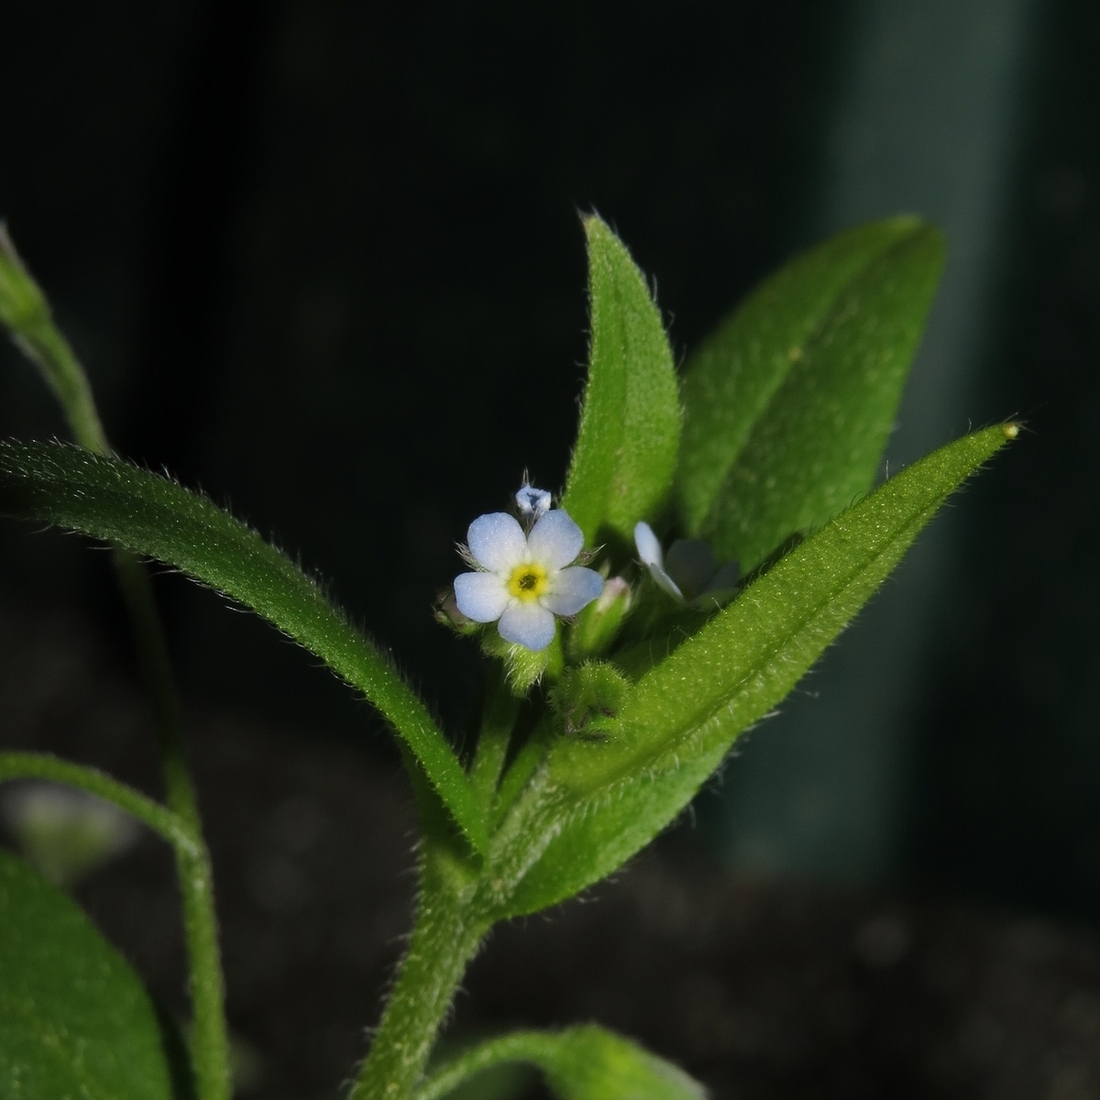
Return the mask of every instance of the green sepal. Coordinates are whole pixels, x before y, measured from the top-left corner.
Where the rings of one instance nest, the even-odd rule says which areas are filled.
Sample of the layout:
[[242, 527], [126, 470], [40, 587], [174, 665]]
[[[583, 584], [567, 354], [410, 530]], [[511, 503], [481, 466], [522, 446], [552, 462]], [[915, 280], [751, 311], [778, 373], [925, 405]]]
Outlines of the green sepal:
[[617, 669], [607, 662], [589, 662], [567, 670], [559, 683], [550, 694], [550, 701], [565, 736], [599, 741], [617, 733], [616, 721], [626, 702], [630, 689], [629, 680]]
[[943, 263], [943, 234], [915, 218], [901, 217], [847, 230], [795, 259], [758, 289], [687, 362], [682, 392], [686, 414], [676, 492], [686, 533], [708, 539], [718, 557], [738, 560], [750, 570], [789, 535], [822, 524], [873, 485]]
[[33, 1100], [60, 1100], [67, 1097], [103, 1100], [176, 1100], [182, 1095], [173, 1082], [173, 1037], [166, 1022], [160, 1019], [138, 976], [68, 897], [9, 854], [0, 849], [0, 1096]]
[[631, 547], [635, 523], [656, 517], [669, 495], [676, 466], [681, 417], [671, 351], [658, 310], [642, 275], [623, 244], [597, 216], [583, 219], [588, 245], [591, 333], [590, 356], [579, 427], [562, 506], [582, 528], [588, 546], [610, 539], [621, 552]]
[[484, 631], [481, 639], [483, 651], [487, 656], [502, 661], [509, 688], [515, 697], [524, 698], [535, 685], [545, 678], [551, 682], [556, 681], [561, 674], [564, 666], [564, 656], [560, 629], [557, 630], [551, 643], [544, 650], [534, 651], [501, 637], [495, 626], [489, 626]]

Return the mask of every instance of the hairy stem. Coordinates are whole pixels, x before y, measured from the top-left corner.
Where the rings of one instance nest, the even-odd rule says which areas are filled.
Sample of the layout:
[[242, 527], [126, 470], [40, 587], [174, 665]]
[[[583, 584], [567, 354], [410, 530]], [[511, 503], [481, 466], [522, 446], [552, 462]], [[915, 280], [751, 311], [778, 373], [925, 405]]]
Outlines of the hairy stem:
[[468, 904], [448, 892], [425, 890], [421, 897], [414, 931], [367, 1059], [348, 1100], [411, 1100], [420, 1080], [442, 1022], [450, 1006], [457, 985], [489, 926], [487, 922], [474, 914]]
[[186, 759], [180, 713], [168, 654], [147, 571], [130, 553], [116, 549], [114, 562], [134, 633], [142, 671], [156, 719], [167, 805], [185, 824], [196, 842], [193, 853], [176, 848], [177, 873], [181, 894], [190, 971], [189, 984], [193, 1015], [192, 1056], [199, 1100], [228, 1100], [230, 1093], [229, 1056], [224, 1009], [224, 988], [214, 902], [212, 866], [202, 835], [201, 819]]
[[491, 805], [503, 768], [519, 709], [519, 701], [509, 689], [503, 667], [493, 661], [488, 673], [489, 680], [483, 712], [483, 716], [474, 758], [470, 771], [471, 781], [479, 801], [487, 808]]

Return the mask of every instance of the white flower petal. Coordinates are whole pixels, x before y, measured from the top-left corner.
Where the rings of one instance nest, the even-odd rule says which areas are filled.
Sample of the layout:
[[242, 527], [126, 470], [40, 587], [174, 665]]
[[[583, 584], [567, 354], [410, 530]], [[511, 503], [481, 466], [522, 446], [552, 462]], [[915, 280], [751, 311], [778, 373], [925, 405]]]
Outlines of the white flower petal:
[[470, 572], [459, 575], [454, 582], [455, 597], [458, 608], [466, 617], [476, 622], [492, 622], [499, 618], [512, 598], [501, 578], [494, 573], [478, 573]]
[[505, 640], [516, 643], [536, 652], [545, 649], [553, 640], [556, 629], [556, 621], [553, 614], [535, 601], [514, 600], [504, 612], [500, 619], [498, 626], [499, 633]]
[[660, 565], [648, 563], [647, 567], [653, 579], [659, 587], [679, 603], [686, 603], [682, 592], [676, 584]]
[[716, 564], [713, 552], [705, 541], [693, 540], [676, 540], [670, 548], [665, 560], [665, 568], [681, 590], [690, 598], [703, 592], [715, 572]]
[[637, 552], [642, 563], [648, 566], [663, 567], [663, 558], [660, 543], [651, 527], [646, 522], [640, 522], [635, 525], [634, 535]]
[[551, 493], [525, 484], [516, 494], [515, 498], [518, 509], [522, 515], [540, 517], [550, 509], [552, 498]]
[[537, 562], [549, 570], [561, 569], [575, 560], [583, 547], [584, 537], [580, 528], [565, 511], [559, 509], [548, 512], [539, 519], [529, 534], [527, 543], [531, 561]]
[[467, 538], [469, 550], [476, 561], [488, 570], [499, 573], [507, 572], [526, 559], [526, 539], [522, 528], [517, 520], [508, 513], [487, 513], [474, 520], [469, 526]]
[[558, 616], [573, 616], [589, 603], [598, 598], [602, 593], [604, 584], [602, 576], [594, 570], [583, 567], [569, 567], [558, 572], [552, 581], [551, 590], [539, 599], [542, 605]]

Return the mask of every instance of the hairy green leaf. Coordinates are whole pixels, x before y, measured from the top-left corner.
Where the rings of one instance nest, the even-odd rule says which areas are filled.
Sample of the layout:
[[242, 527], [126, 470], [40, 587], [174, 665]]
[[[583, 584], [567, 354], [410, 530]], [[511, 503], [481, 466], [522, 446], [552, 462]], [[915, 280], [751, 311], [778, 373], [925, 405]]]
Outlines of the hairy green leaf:
[[[801, 543], [663, 660], [656, 661], [626, 695], [616, 720], [602, 723], [603, 741], [561, 736], [506, 813], [492, 841], [488, 867], [500, 916], [526, 914], [563, 900], [615, 870], [675, 817], [724, 757], [736, 736], [776, 706], [891, 572], [917, 534], [951, 492], [1017, 432], [1015, 424], [976, 431], [913, 464]], [[645, 645], [672, 648], [670, 640], [655, 639]]]
[[679, 1068], [617, 1034], [595, 1025], [582, 1025], [555, 1032], [525, 1031], [486, 1041], [436, 1070], [417, 1091], [416, 1100], [438, 1100], [468, 1079], [491, 1068], [512, 1062], [524, 1062], [540, 1067], [552, 1091], [563, 1100], [702, 1100], [707, 1094], [701, 1085]]
[[669, 494], [676, 465], [680, 428], [680, 412], [672, 357], [661, 319], [644, 279], [623, 244], [597, 216], [583, 220], [588, 242], [591, 325], [590, 359], [577, 440], [572, 459], [563, 506], [584, 531], [588, 544], [615, 535], [629, 544], [637, 521], [654, 517]]
[[139, 978], [68, 897], [0, 849], [0, 1096], [35, 1100], [169, 1100], [174, 1095], [167, 1048], [170, 1041]]
[[169, 564], [256, 612], [319, 657], [379, 709], [413, 750], [435, 788], [475, 848], [483, 850], [486, 843], [486, 819], [459, 761], [418, 696], [402, 680], [387, 655], [352, 626], [312, 578], [252, 530], [204, 498], [171, 481], [115, 459], [60, 444], [24, 444], [0, 443], [0, 512], [20, 518], [43, 521], [82, 532]]
[[684, 527], [692, 535], [709, 539], [719, 559], [737, 559], [749, 570], [789, 535], [824, 522], [872, 486], [942, 267], [944, 246], [939, 230], [905, 216], [846, 231], [801, 256], [765, 282], [693, 356], [686, 369], [683, 390], [685, 422], [677, 489]]

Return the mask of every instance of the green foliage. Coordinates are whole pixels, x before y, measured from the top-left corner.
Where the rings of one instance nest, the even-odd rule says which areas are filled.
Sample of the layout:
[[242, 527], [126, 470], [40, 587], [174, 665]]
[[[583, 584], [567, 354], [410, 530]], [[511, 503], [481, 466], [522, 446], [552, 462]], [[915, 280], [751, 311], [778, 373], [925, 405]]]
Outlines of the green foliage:
[[614, 1033], [592, 1024], [553, 1032], [523, 1031], [485, 1042], [436, 1070], [416, 1092], [416, 1100], [439, 1100], [476, 1075], [508, 1063], [524, 1061], [541, 1069], [551, 1090], [562, 1100], [703, 1100], [706, 1094], [702, 1086], [679, 1068]]
[[5, 226], [0, 222], [0, 323], [14, 333], [32, 332], [42, 327], [44, 318], [49, 319], [49, 309], [41, 290], [30, 276], [16, 251]]
[[0, 752], [0, 782], [19, 779], [36, 779], [72, 786], [113, 804], [152, 829], [185, 855], [197, 856], [200, 846], [189, 827], [173, 812], [124, 784], [93, 768], [65, 761], [48, 754], [21, 752]]
[[59, 401], [77, 442], [98, 453], [107, 452], [108, 446], [86, 376], [68, 343], [55, 325], [45, 296], [18, 254], [4, 224], [0, 221], [0, 323], [9, 330], [17, 345], [38, 368], [42, 376]]
[[564, 660], [560, 633], [556, 634], [551, 644], [541, 651], [533, 651], [519, 644], [507, 641], [499, 633], [494, 624], [482, 629], [481, 641], [483, 653], [501, 661], [506, 671], [506, 677], [509, 688], [516, 698], [524, 698], [533, 686], [545, 676], [550, 679], [557, 679], [561, 673]]
[[669, 494], [675, 470], [680, 430], [680, 412], [672, 356], [660, 317], [644, 278], [622, 243], [600, 219], [592, 215], [583, 221], [588, 242], [591, 337], [589, 368], [576, 444], [562, 505], [584, 531], [588, 544], [615, 537], [628, 545], [637, 521], [654, 517]]
[[[196, 797], [186, 763], [179, 705], [167, 647], [149, 578], [139, 562], [126, 551], [115, 546], [113, 556], [120, 588], [129, 616], [142, 673], [157, 731], [166, 801], [173, 814], [190, 835], [186, 845], [177, 846], [177, 876], [183, 907], [193, 1012], [191, 1048], [199, 1100], [227, 1100], [230, 1088], [223, 991], [209, 859], [202, 840]], [[76, 442], [96, 454], [111, 453], [87, 376], [53, 318], [45, 296], [24, 265], [4, 227], [0, 223], [0, 320], [55, 394]]]
[[0, 510], [5, 514], [52, 523], [94, 536], [171, 565], [258, 613], [326, 662], [339, 675], [359, 690], [386, 716], [420, 759], [427, 775], [474, 847], [484, 848], [486, 840], [484, 816], [460, 764], [422, 702], [401, 679], [385, 653], [357, 631], [326, 596], [319, 585], [279, 551], [263, 541], [258, 534], [204, 498], [171, 481], [111, 458], [60, 444], [22, 444], [0, 443]]
[[685, 425], [678, 479], [679, 504], [687, 533], [709, 539], [719, 559], [737, 559], [750, 570], [791, 533], [819, 525], [870, 488], [875, 477], [943, 263], [943, 240], [939, 231], [912, 218], [898, 218], [846, 231], [796, 259], [757, 290], [688, 362], [684, 383]]
[[0, 852], [0, 1096], [32, 1100], [171, 1100], [174, 1094], [166, 1047], [170, 1042], [138, 977], [65, 894], [43, 880], [12, 856]]
[[519, 1061], [499, 1063], [467, 1079], [445, 1094], [449, 1100], [525, 1100], [530, 1096], [532, 1087], [538, 1078], [538, 1071], [532, 1066]]
[[556, 1049], [549, 1050], [540, 1063], [551, 1089], [564, 1100], [633, 1100], [638, 1096], [649, 1100], [702, 1100], [705, 1094], [701, 1086], [681, 1070], [625, 1039], [597, 1026], [583, 1026], [566, 1030], [557, 1037]]
[[602, 740], [617, 733], [616, 720], [628, 697], [630, 686], [625, 676], [611, 664], [604, 662], [589, 662], [568, 670], [550, 696], [550, 701], [558, 716], [562, 731], [568, 737], [577, 737], [588, 740]]
[[613, 577], [606, 581], [601, 596], [582, 610], [567, 635], [566, 647], [569, 658], [576, 663], [591, 657], [600, 657], [609, 650], [618, 637], [633, 603], [633, 592], [629, 584], [621, 577]]
[[[491, 841], [490, 860], [500, 916], [532, 912], [558, 902], [614, 871], [675, 817], [722, 760], [736, 736], [774, 708], [875, 591], [949, 494], [1017, 432], [1014, 424], [975, 432], [914, 463], [798, 546], [664, 659], [657, 661], [625, 696], [616, 719], [604, 723], [605, 739], [560, 738], [511, 809]], [[669, 650], [673, 640], [657, 638], [642, 645]]]
[[[421, 701], [398, 676], [385, 652], [355, 630], [316, 583], [280, 552], [202, 496], [123, 462], [55, 444], [0, 444], [0, 512], [77, 530], [173, 566], [267, 618], [365, 694], [396, 728], [422, 817], [421, 884], [417, 925], [372, 1048], [351, 1097], [435, 1100], [484, 1071], [519, 1062], [536, 1065], [562, 1100], [699, 1100], [698, 1083], [619, 1036], [590, 1025], [556, 1033], [522, 1032], [486, 1042], [423, 1078], [423, 1067], [465, 965], [494, 921], [537, 911], [574, 895], [617, 869], [673, 819], [722, 761], [738, 735], [773, 710], [877, 589], [948, 496], [1018, 431], [1013, 423], [987, 428], [941, 448], [870, 492], [942, 264], [940, 233], [910, 217], [849, 230], [797, 259], [762, 285], [691, 359], [683, 382], [684, 428], [668, 341], [644, 277], [604, 222], [586, 218], [592, 328], [589, 373], [563, 506], [622, 573], [539, 654], [504, 641], [494, 627], [468, 625], [445, 600], [438, 615], [460, 633], [476, 635], [493, 665], [480, 732], [468, 775]], [[169, 1095], [162, 1040], [138, 981], [67, 900], [6, 856], [0, 862], [0, 1082], [26, 1097]], [[0, 316], [61, 397], [77, 438], [93, 450], [106, 450], [86, 381], [50, 317], [47, 303], [0, 228]], [[707, 539], [720, 561], [738, 557], [749, 574], [740, 586], [682, 603], [631, 571], [634, 524], [664, 519], [673, 487], [682, 534]], [[34, 775], [68, 782], [114, 801], [174, 844], [184, 880], [209, 883], [197, 821], [172, 803], [166, 808], [96, 772], [33, 754], [0, 754], [0, 779]], [[205, 954], [192, 952], [192, 990], [221, 989], [210, 905]], [[215, 1073], [196, 1077], [204, 1098], [224, 1095]], [[135, 602], [139, 624], [148, 620], [149, 600]]]

